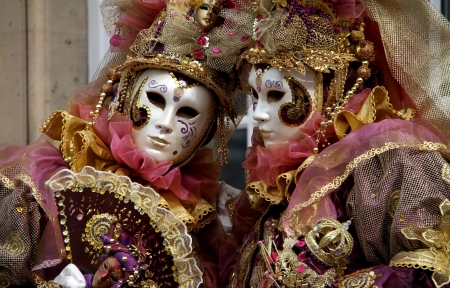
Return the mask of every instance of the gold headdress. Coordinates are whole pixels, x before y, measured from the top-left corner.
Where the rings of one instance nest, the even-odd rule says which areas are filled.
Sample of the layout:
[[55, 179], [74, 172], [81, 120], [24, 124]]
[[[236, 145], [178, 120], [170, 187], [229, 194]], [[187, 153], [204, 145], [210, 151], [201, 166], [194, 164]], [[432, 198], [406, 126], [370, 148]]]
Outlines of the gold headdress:
[[[322, 73], [329, 73], [333, 76], [330, 84], [325, 90], [328, 94], [326, 103], [317, 109], [323, 111], [324, 119], [322, 128], [332, 124], [335, 117], [344, 107], [363, 82], [371, 76], [371, 71], [368, 66], [370, 61], [374, 59], [376, 51], [372, 43], [366, 40], [364, 34], [364, 24], [359, 17], [363, 10], [362, 6], [353, 1], [352, 13], [339, 13], [336, 8], [340, 3], [332, 5], [324, 0], [254, 0], [250, 1], [235, 1], [236, 8], [225, 10], [220, 14], [230, 21], [243, 24], [237, 33], [241, 35], [241, 41], [246, 43], [246, 48], [238, 59], [237, 64], [238, 68], [245, 62], [252, 64], [267, 64], [280, 70], [295, 71], [305, 75], [307, 67], [318, 72], [318, 80], [322, 82]], [[357, 77], [348, 90], [344, 91], [350, 62], [361, 62], [360, 66], [357, 70]], [[236, 9], [240, 15], [237, 20], [233, 15]], [[244, 90], [249, 88], [245, 86], [245, 76], [242, 80]], [[322, 95], [317, 95], [320, 99], [322, 104]]]
[[[137, 35], [128, 52], [123, 52], [115, 58], [126, 56], [126, 60], [112, 68], [105, 69], [98, 73], [107, 75], [109, 81], [101, 87], [101, 93], [97, 108], [92, 114], [92, 121], [88, 125], [94, 125], [100, 114], [100, 109], [107, 104], [109, 109], [109, 120], [117, 112], [129, 117], [132, 113], [134, 100], [133, 88], [138, 77], [139, 71], [150, 68], [167, 70], [173, 72], [183, 74], [210, 89], [218, 99], [214, 119], [218, 119], [217, 124], [221, 132], [221, 139], [216, 139], [209, 143], [210, 147], [215, 148], [220, 156], [219, 160], [222, 165], [226, 163], [226, 157], [228, 153], [225, 143], [229, 137], [230, 119], [235, 125], [239, 120], [239, 116], [245, 113], [248, 103], [232, 91], [234, 87], [234, 76], [231, 70], [235, 62], [236, 56], [230, 60], [226, 60], [227, 56], [219, 52], [220, 49], [210, 43], [218, 42], [217, 37], [209, 36], [209, 29], [216, 30], [220, 27], [209, 27], [213, 24], [218, 25], [216, 17], [219, 10], [220, 1], [170, 1], [147, 29], [142, 29]], [[124, 1], [115, 1], [107, 0], [104, 9], [108, 7], [110, 11], [114, 5], [118, 5], [116, 10], [127, 11]], [[112, 37], [125, 37], [124, 27], [116, 26], [118, 32]], [[207, 131], [199, 145], [204, 144], [213, 131]], [[200, 22], [195, 16], [204, 10], [206, 11]], [[186, 164], [192, 154], [182, 160], [178, 165]], [[131, 0], [127, 5], [136, 6], [138, 1]], [[114, 87], [118, 87], [117, 94], [113, 97]], [[112, 63], [117, 63], [116, 59], [110, 56]], [[106, 100], [110, 95], [112, 99], [110, 103]], [[228, 63], [225, 68], [221, 63]], [[226, 73], [217, 70], [227, 71]]]

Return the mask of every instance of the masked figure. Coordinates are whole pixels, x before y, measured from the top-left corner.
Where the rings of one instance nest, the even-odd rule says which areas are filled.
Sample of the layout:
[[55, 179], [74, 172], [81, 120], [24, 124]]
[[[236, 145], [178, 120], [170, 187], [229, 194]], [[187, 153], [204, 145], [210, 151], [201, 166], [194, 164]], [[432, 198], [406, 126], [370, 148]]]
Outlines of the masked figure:
[[[226, 185], [219, 182], [220, 166], [226, 163], [227, 151], [225, 144], [239, 117], [246, 109], [244, 101], [242, 107], [235, 106], [232, 97], [234, 78], [231, 66], [216, 70], [207, 63], [234, 63], [236, 55], [229, 59], [207, 45], [220, 42], [217, 37], [209, 34], [220, 28], [215, 18], [221, 3], [200, 3], [193, 6], [186, 2], [167, 3], [163, 1], [148, 2], [131, 0], [124, 5], [106, 0], [102, 5], [108, 30], [112, 31], [111, 52], [105, 57], [111, 60], [100, 68], [98, 78], [75, 94], [65, 110], [52, 113], [40, 130], [45, 134], [41, 140], [26, 147], [0, 146], [0, 207], [8, 216], [0, 234], [0, 283], [20, 285], [32, 282], [36, 284], [53, 279], [70, 262], [93, 270], [94, 265], [99, 265], [100, 251], [103, 245], [98, 240], [110, 223], [103, 225], [101, 219], [121, 215], [118, 222], [134, 235], [147, 224], [149, 230], [161, 236], [152, 245], [167, 252], [171, 257], [166, 265], [151, 270], [146, 277], [160, 287], [178, 286], [198, 287], [202, 281], [218, 285], [216, 265], [203, 260], [203, 256], [213, 259], [219, 254], [213, 248], [224, 231], [217, 215], [218, 194], [227, 192]], [[121, 259], [110, 257], [105, 260], [103, 270], [105, 276], [94, 276], [93, 286], [102, 287], [120, 279], [115, 260], [126, 266]], [[208, 224], [209, 229], [214, 229], [216, 237], [194, 237]], [[208, 52], [216, 55], [215, 60], [208, 61]], [[120, 13], [112, 15], [107, 14], [118, 9]], [[131, 285], [125, 280], [119, 287]], [[203, 8], [210, 9], [202, 17]], [[152, 221], [142, 221], [146, 217]]]
[[[447, 82], [437, 79], [435, 85], [425, 79], [449, 63], [440, 50], [428, 46], [430, 34], [419, 27], [440, 23], [440, 32], [448, 36], [449, 24], [425, 1], [233, 1], [234, 7], [226, 7], [240, 15], [226, 18], [242, 25], [230, 25], [236, 34], [251, 30], [244, 39], [250, 44], [238, 59], [242, 89], [253, 96], [253, 117], [259, 124], [253, 135], [253, 145], [248, 149], [243, 167], [249, 170], [245, 192], [229, 204], [234, 224], [232, 233], [223, 244], [220, 266], [225, 287], [441, 287], [450, 283], [447, 248], [450, 230], [447, 225], [450, 190], [448, 178], [448, 130], [444, 124], [448, 121], [448, 109], [442, 106], [448, 94]], [[421, 11], [425, 16], [414, 19], [412, 11]], [[444, 66], [429, 67], [438, 58]], [[220, 14], [225, 17], [232, 14], [225, 10]]]

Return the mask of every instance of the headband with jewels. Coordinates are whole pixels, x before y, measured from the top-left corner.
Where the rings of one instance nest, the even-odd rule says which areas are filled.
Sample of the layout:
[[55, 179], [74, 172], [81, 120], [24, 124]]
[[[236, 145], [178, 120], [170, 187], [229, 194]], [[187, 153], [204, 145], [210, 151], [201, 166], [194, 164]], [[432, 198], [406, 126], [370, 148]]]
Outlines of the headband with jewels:
[[[202, 274], [192, 256], [192, 239], [189, 235], [186, 226], [169, 211], [157, 206], [161, 196], [151, 188], [131, 182], [129, 178], [106, 172], [102, 172], [86, 166], [81, 172], [75, 173], [69, 170], [63, 170], [55, 174], [46, 184], [54, 200], [45, 204], [49, 217], [54, 225], [55, 242], [60, 249], [60, 257], [65, 264], [73, 263], [82, 271], [88, 271], [85, 277], [88, 282], [92, 282], [96, 272], [107, 256], [114, 256], [121, 266], [123, 272], [109, 287], [144, 287], [152, 282], [155, 287], [198, 287], [202, 281]], [[60, 273], [59, 266], [38, 269], [33, 277], [35, 282], [52, 281], [53, 277], [41, 279], [42, 275], [51, 275]]]

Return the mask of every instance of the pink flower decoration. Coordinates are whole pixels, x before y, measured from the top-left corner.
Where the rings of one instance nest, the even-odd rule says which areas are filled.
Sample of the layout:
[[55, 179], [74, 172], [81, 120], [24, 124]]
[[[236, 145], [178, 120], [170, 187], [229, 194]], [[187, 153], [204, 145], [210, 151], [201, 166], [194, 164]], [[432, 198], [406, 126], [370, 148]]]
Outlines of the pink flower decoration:
[[231, 31], [229, 32], [228, 33], [229, 36], [234, 36], [235, 34], [235, 32], [233, 31]]
[[244, 42], [248, 40], [249, 38], [249, 36], [247, 35], [245, 35], [241, 37], [241, 42]]
[[306, 271], [306, 268], [304, 266], [300, 266], [295, 270], [299, 273], [302, 273]]
[[204, 54], [203, 53], [202, 49], [198, 49], [194, 50], [194, 57], [197, 58], [202, 58]]
[[306, 259], [306, 252], [303, 252], [299, 254], [297, 258], [298, 258], [299, 261], [305, 261]]
[[218, 54], [222, 52], [221, 49], [217, 48], [213, 49], [212, 48], [212, 52], [216, 54]]
[[202, 46], [206, 45], [207, 43], [207, 39], [203, 36], [202, 36], [198, 39], [198, 43]]

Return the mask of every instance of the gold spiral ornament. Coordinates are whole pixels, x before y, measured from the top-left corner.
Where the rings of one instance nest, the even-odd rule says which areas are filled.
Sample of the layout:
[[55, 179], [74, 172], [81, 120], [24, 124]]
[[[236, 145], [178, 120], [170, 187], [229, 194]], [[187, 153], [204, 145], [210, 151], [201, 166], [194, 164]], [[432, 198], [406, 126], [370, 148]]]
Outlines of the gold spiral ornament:
[[[113, 215], [106, 213], [98, 214], [94, 215], [87, 221], [85, 231], [85, 236], [82, 241], [88, 242], [95, 250], [102, 250], [103, 243], [100, 237], [102, 234], [108, 235], [110, 227], [112, 223], [117, 221], [117, 217]], [[120, 224], [116, 224], [114, 234], [120, 229]]]

